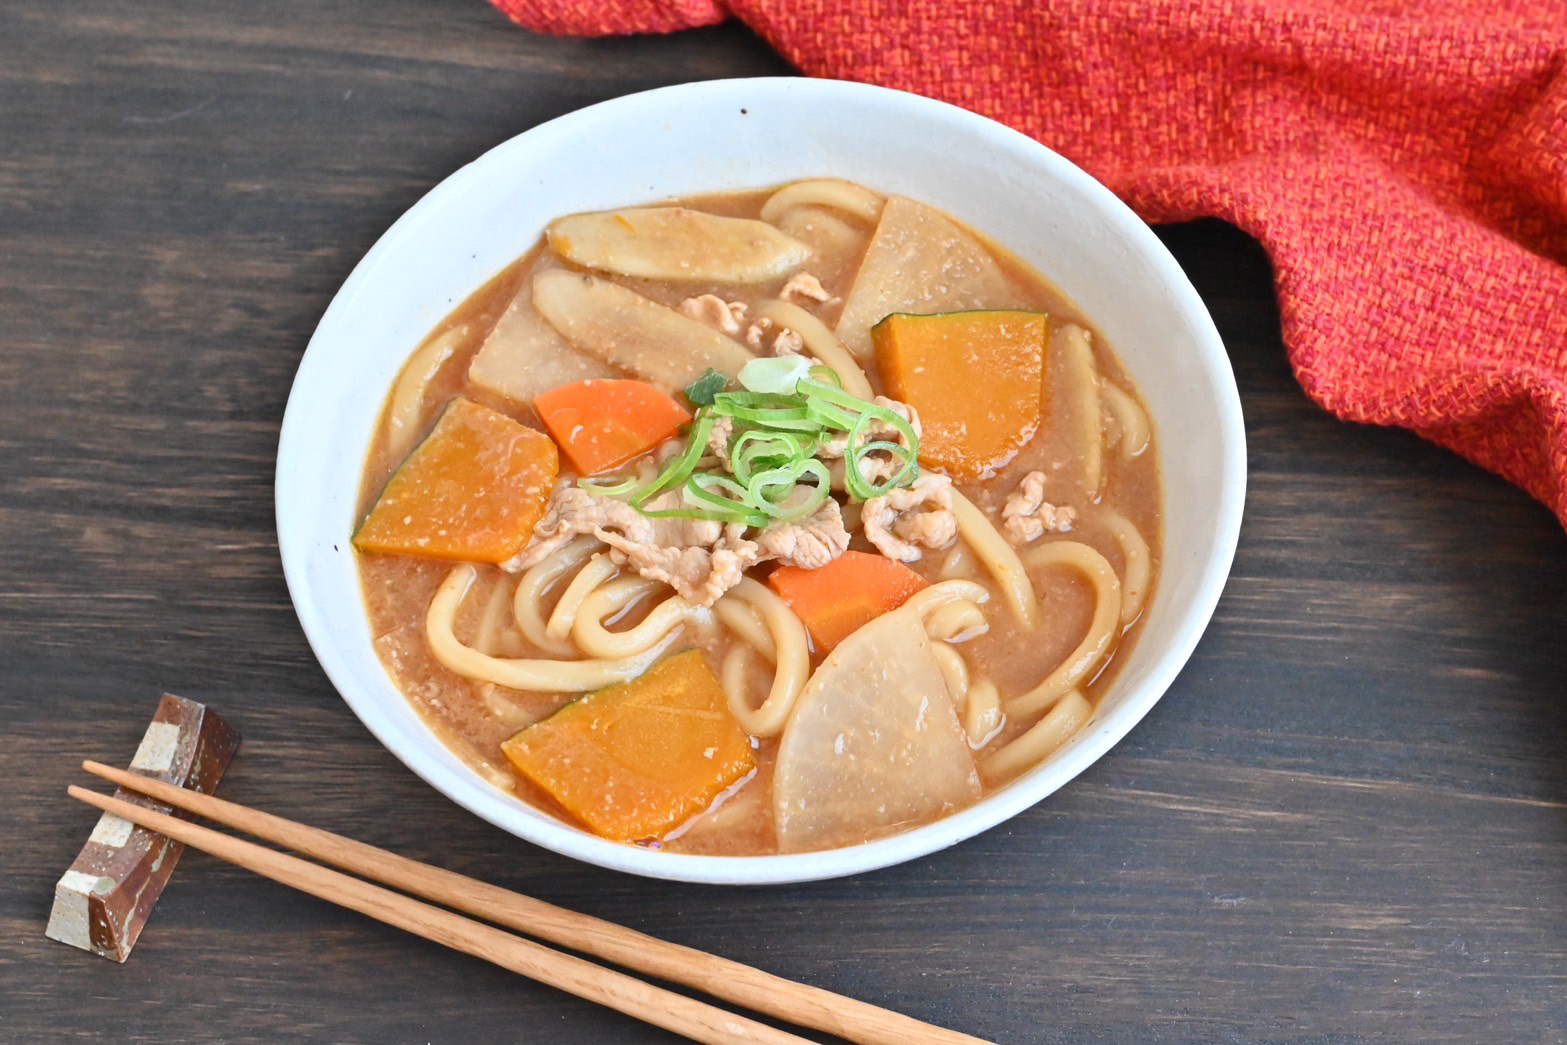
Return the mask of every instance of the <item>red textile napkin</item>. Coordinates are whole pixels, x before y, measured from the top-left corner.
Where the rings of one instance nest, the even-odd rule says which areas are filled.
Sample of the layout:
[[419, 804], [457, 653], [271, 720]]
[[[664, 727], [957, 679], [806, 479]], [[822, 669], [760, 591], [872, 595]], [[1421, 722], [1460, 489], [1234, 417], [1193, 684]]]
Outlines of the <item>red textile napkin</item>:
[[669, 31], [739, 17], [808, 75], [866, 81], [939, 98], [1011, 124], [1092, 172], [1150, 223], [1214, 216], [1234, 224], [1261, 241], [1274, 263], [1284, 339], [1301, 385], [1317, 402], [1345, 419], [1404, 426], [1517, 483], [1567, 521], [1567, 4], [1560, 0], [1341, 0], [728, 0], [491, 0], [518, 23], [538, 31], [587, 35]]

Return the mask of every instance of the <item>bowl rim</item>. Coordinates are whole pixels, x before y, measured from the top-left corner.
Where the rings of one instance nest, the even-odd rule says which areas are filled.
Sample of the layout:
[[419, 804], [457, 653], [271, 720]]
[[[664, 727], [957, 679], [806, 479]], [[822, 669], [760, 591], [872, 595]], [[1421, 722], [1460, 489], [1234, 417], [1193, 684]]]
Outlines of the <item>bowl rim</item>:
[[[612, 98], [543, 122], [498, 144], [438, 182], [381, 235], [335, 293], [300, 360], [280, 430], [274, 495], [279, 550], [291, 602], [315, 657], [338, 692], [370, 732], [409, 769], [460, 806], [521, 839], [593, 865], [652, 878], [712, 884], [778, 884], [819, 880], [876, 870], [939, 851], [1000, 824], [1054, 793], [1114, 747], [1158, 702], [1189, 659], [1213, 615], [1232, 566], [1239, 535], [1246, 481], [1246, 447], [1240, 402], [1228, 356], [1208, 310], [1175, 259], [1146, 223], [1098, 181], [1035, 139], [973, 112], [919, 95], [856, 82], [792, 77], [766, 77], [679, 84]], [[331, 628], [311, 599], [306, 505], [290, 481], [295, 466], [319, 451], [303, 416], [301, 391], [326, 364], [328, 332], [384, 259], [395, 252], [405, 230], [531, 140], [561, 133], [619, 111], [656, 113], [661, 107], [746, 96], [750, 91], [815, 105], [861, 98], [906, 106], [1028, 153], [1042, 172], [1096, 203], [1103, 217], [1156, 268], [1175, 307], [1191, 321], [1205, 375], [1213, 379], [1221, 447], [1219, 500], [1211, 506], [1213, 548], [1171, 642], [1156, 657], [1144, 680], [1118, 705], [1116, 717], [1087, 741], [1046, 762], [1051, 771], [1024, 787], [1029, 775], [942, 819], [891, 836], [840, 849], [760, 856], [709, 856], [648, 850], [595, 837], [551, 818], [519, 818], [471, 768], [463, 780], [412, 757], [376, 712], [374, 699], [354, 685], [331, 639]]]

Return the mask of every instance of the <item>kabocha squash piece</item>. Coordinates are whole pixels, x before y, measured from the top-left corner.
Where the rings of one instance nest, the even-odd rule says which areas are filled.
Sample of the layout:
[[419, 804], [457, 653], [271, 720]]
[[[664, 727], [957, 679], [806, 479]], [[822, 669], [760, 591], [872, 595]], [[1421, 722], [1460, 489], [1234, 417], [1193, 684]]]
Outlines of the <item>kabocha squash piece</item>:
[[562, 257], [580, 266], [627, 276], [665, 280], [734, 283], [761, 283], [796, 269], [810, 257], [809, 247], [762, 221], [715, 215], [683, 207], [644, 207], [566, 216], [551, 223], [545, 233], [552, 248]]
[[959, 480], [987, 477], [1012, 458], [1040, 426], [1044, 384], [1044, 352], [1049, 329], [1048, 318], [1042, 313], [1018, 311], [978, 311], [928, 315], [890, 314], [871, 330], [877, 363], [892, 396], [916, 408], [922, 423], [920, 459]]
[[546, 508], [558, 470], [558, 450], [547, 435], [460, 396], [447, 407], [430, 433], [398, 468], [353, 540], [361, 551], [419, 555], [433, 558], [498, 563], [512, 557], [525, 545]]
[[563, 808], [598, 835], [618, 842], [656, 838], [706, 809], [724, 790], [755, 769], [751, 740], [728, 713], [725, 692], [698, 649], [664, 659], [636, 679], [591, 693], [503, 742], [502, 749], [517, 772], [549, 793]]
[[930, 583], [903, 564], [878, 554], [848, 551], [825, 566], [813, 570], [785, 564], [771, 571], [766, 581], [804, 623], [818, 651], [827, 654], [858, 629], [899, 606]]

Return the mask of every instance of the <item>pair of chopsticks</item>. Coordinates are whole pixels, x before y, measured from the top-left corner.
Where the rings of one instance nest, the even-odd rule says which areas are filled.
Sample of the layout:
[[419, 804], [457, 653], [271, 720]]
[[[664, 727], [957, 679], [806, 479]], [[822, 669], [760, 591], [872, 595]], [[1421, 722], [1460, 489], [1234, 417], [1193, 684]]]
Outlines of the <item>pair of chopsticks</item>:
[[[810, 1043], [801, 1037], [468, 918], [457, 910], [657, 978], [688, 986], [771, 1017], [864, 1043], [953, 1045], [983, 1043], [982, 1039], [936, 1027], [891, 1011], [553, 905], [316, 828], [88, 760], [82, 768], [121, 787], [404, 891], [400, 892], [125, 801], [71, 785], [67, 792], [83, 802], [281, 883], [687, 1037], [707, 1043]], [[415, 900], [413, 895], [437, 902], [456, 911]]]

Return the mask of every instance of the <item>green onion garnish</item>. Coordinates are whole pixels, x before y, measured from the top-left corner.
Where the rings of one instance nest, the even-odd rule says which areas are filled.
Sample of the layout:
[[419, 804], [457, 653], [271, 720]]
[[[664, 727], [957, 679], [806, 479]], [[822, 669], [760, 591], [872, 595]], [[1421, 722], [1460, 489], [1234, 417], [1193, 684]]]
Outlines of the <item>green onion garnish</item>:
[[[687, 445], [650, 480], [621, 476], [578, 479], [578, 486], [605, 496], [622, 497], [646, 516], [737, 523], [759, 528], [808, 516], [820, 508], [832, 493], [829, 467], [816, 456], [825, 441], [845, 439], [845, 483], [851, 497], [861, 502], [911, 483], [918, 475], [918, 438], [909, 422], [890, 408], [864, 401], [843, 391], [838, 375], [827, 367], [810, 365], [802, 356], [755, 359], [740, 370], [741, 390], [726, 392], [723, 375], [711, 370], [685, 389], [688, 400], [700, 405], [686, 435]], [[719, 420], [726, 418], [733, 431], [721, 455], [728, 471], [697, 469], [712, 451], [708, 444]], [[876, 482], [865, 478], [861, 466], [872, 454], [885, 454], [892, 461], [891, 475]], [[650, 501], [671, 490], [679, 490], [683, 507], [648, 509]], [[869, 438], [873, 425], [896, 432], [897, 440]]]
[[800, 380], [805, 379], [812, 368], [807, 357], [797, 355], [755, 358], [746, 363], [738, 373], [737, 378], [742, 387], [752, 392], [793, 395]]
[[708, 368], [702, 375], [684, 389], [684, 395], [694, 406], [707, 406], [713, 403], [714, 396], [726, 388], [729, 381], [724, 374], [712, 368]]

